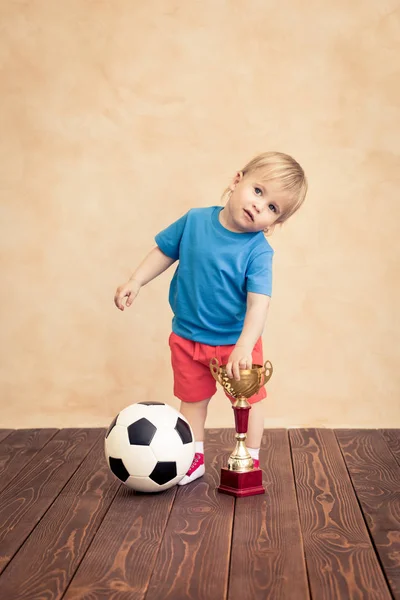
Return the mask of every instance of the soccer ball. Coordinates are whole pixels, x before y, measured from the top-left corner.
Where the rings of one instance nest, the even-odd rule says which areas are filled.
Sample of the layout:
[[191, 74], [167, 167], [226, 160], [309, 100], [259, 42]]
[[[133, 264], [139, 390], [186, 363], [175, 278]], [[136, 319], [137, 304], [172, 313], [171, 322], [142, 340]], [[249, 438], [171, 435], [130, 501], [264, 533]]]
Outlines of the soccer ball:
[[137, 491], [146, 492], [157, 492], [165, 490], [178, 483], [188, 471], [195, 454], [195, 441], [190, 425], [182, 414], [168, 404], [157, 402], [139, 402], [124, 408], [115, 418], [110, 425], [105, 438], [105, 453], [110, 468], [114, 475], [129, 487]]

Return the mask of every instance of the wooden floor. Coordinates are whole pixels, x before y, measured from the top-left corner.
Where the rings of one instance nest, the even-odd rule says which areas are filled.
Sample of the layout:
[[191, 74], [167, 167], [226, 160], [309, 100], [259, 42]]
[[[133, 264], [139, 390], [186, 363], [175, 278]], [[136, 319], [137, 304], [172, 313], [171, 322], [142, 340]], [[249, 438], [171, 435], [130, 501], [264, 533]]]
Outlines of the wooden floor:
[[269, 430], [265, 432], [261, 457], [266, 495], [240, 499], [218, 493], [219, 471], [234, 447], [234, 432], [230, 430], [208, 430], [206, 444], [206, 476], [189, 486], [178, 486], [158, 495], [135, 494], [120, 484], [109, 471], [104, 458], [103, 445], [105, 429], [39, 429], [35, 430], [0, 430], [0, 599], [5, 600], [102, 599], [191, 600], [256, 600], [260, 599], [283, 600], [400, 599], [400, 430], [339, 430], [317, 429]]

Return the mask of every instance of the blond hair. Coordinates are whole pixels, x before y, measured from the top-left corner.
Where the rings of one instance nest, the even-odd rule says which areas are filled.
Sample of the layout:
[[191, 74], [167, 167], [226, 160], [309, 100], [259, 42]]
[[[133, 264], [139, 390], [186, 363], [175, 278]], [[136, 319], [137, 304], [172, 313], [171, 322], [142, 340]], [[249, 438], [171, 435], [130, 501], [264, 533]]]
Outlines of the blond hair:
[[[299, 209], [305, 200], [308, 188], [308, 183], [304, 171], [300, 165], [295, 159], [288, 155], [280, 152], [266, 152], [256, 156], [249, 162], [245, 166], [241, 171], [244, 177], [248, 174], [258, 172], [262, 180], [267, 181], [275, 180], [279, 185], [282, 190], [288, 192], [289, 200], [285, 209], [273, 225], [266, 233], [272, 232], [275, 225], [283, 223]], [[230, 188], [227, 188], [224, 193], [223, 198], [230, 194]]]

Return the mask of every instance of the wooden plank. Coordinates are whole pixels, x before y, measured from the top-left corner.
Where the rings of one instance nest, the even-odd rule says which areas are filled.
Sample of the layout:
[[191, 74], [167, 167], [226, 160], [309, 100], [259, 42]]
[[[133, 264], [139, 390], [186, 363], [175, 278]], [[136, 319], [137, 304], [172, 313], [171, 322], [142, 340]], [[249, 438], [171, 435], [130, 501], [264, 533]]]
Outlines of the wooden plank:
[[102, 521], [120, 485], [109, 469], [104, 456], [104, 441], [102, 436], [69, 481], [0, 577], [0, 598], [8, 599], [15, 598], [21, 599], [43, 598], [54, 600], [61, 598]]
[[136, 600], [144, 598], [146, 591], [177, 489], [176, 486], [164, 492], [152, 494], [139, 494], [122, 485], [119, 489], [95, 537], [65, 595], [65, 600], [108, 600], [113, 597], [122, 600]]
[[234, 430], [207, 430], [205, 445], [206, 473], [204, 477], [188, 485], [179, 487], [146, 596], [146, 600], [184, 600], [223, 599], [227, 597], [230, 552], [235, 498], [218, 492], [221, 466], [226, 464], [229, 456], [234, 447]]
[[398, 464], [400, 465], [400, 429], [381, 429], [380, 432], [387, 444], [395, 458]]
[[98, 429], [62, 429], [48, 443], [25, 467], [0, 495], [0, 571], [1, 573], [22, 544], [83, 460], [99, 436], [102, 430]]
[[5, 489], [12, 480], [46, 444], [58, 431], [58, 429], [29, 429], [25, 430], [15, 430], [0, 443], [0, 492]]
[[236, 500], [229, 588], [229, 600], [263, 600], [268, 599], [307, 600], [309, 596], [305, 561], [288, 436], [287, 430], [265, 430], [260, 457], [260, 465], [264, 472], [263, 481], [266, 490], [266, 494]]
[[311, 596], [320, 600], [346, 600], [350, 598], [368, 598], [368, 600], [389, 600], [391, 596], [372, 544], [339, 447], [333, 431], [320, 429], [289, 430], [305, 552]]
[[0, 429], [0, 442], [1, 442], [11, 434], [14, 430], [12, 429]]
[[379, 556], [394, 598], [400, 599], [400, 468], [379, 431], [375, 430], [336, 430], [336, 435], [340, 445], [358, 498], [360, 503], [377, 552]]

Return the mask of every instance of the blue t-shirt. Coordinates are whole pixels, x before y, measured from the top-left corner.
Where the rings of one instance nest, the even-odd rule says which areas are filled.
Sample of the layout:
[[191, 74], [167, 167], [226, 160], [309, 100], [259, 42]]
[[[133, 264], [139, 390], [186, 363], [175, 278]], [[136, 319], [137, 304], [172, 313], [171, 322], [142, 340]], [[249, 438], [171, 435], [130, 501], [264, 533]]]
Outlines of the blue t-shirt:
[[172, 325], [173, 332], [184, 338], [214, 346], [235, 344], [242, 332], [246, 310], [247, 292], [254, 292], [270, 296], [272, 287], [272, 260], [274, 252], [262, 232], [236, 233], [224, 228], [218, 219], [222, 206], [192, 209], [178, 220], [156, 235], [155, 240], [161, 251], [168, 256], [180, 260], [170, 285], [169, 300], [174, 315]]

